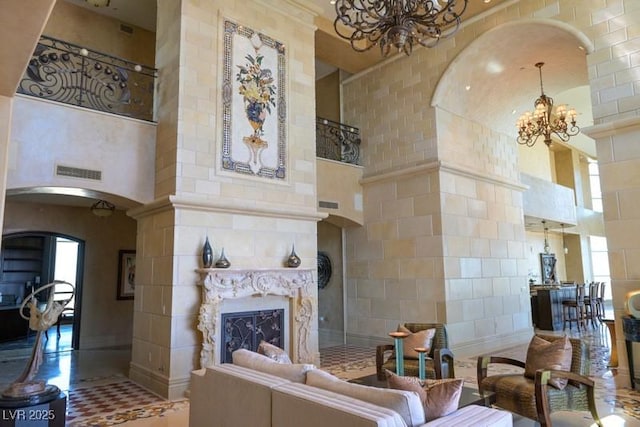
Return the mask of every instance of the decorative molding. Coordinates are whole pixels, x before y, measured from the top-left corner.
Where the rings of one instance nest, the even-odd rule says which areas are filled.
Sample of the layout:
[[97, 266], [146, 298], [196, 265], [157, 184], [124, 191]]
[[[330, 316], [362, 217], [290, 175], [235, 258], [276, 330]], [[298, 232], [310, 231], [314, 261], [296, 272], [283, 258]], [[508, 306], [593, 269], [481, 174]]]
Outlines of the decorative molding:
[[143, 206], [129, 210], [126, 214], [135, 219], [139, 219], [148, 216], [171, 210], [180, 209], [243, 215], [265, 217], [291, 219], [305, 221], [320, 221], [328, 216], [328, 213], [320, 212], [316, 210], [305, 207], [298, 208], [291, 205], [259, 206], [229, 202], [228, 203], [216, 201], [197, 199], [192, 199], [187, 197], [171, 195], [163, 197], [155, 200]]
[[476, 180], [481, 181], [519, 191], [526, 191], [528, 187], [519, 182], [510, 181], [500, 177], [484, 175], [479, 173], [467, 170], [440, 160], [434, 160], [410, 167], [376, 174], [364, 178], [360, 181], [363, 186], [368, 184], [408, 178], [416, 175], [440, 172], [446, 172]]
[[627, 133], [640, 131], [640, 117], [631, 117], [600, 124], [585, 128], [582, 129], [582, 133], [594, 139], [600, 139], [608, 137]]
[[203, 341], [200, 356], [200, 364], [202, 368], [209, 367], [220, 363], [216, 353], [216, 342], [219, 336], [220, 306], [225, 299], [235, 299], [256, 296], [276, 295], [288, 298], [295, 322], [290, 327], [290, 336], [293, 360], [302, 363], [314, 363], [314, 356], [309, 347], [309, 343], [311, 332], [311, 322], [313, 315], [313, 300], [311, 294], [314, 285], [312, 269], [249, 269], [231, 270], [210, 268], [197, 270], [202, 279], [202, 303], [200, 308], [198, 328], [203, 334]]

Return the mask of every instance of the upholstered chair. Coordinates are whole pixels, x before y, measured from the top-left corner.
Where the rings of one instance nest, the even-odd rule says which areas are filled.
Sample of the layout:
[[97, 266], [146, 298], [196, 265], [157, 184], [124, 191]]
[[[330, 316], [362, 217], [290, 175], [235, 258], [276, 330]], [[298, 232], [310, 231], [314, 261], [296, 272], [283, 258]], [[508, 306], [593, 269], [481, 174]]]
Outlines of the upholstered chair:
[[[484, 356], [478, 357], [477, 377], [480, 393], [491, 392], [496, 394], [495, 405], [499, 407], [528, 418], [538, 421], [542, 427], [551, 426], [550, 414], [554, 411], [589, 411], [598, 425], [602, 427], [596, 408], [594, 396], [594, 382], [586, 376], [588, 369], [588, 349], [586, 344], [579, 339], [570, 339], [572, 350], [570, 371], [540, 369], [535, 372], [535, 379], [525, 377], [524, 373], [487, 375], [489, 364], [497, 363], [513, 365], [525, 369], [525, 363], [517, 360], [503, 357]], [[568, 379], [567, 385], [561, 390], [548, 384], [552, 374], [556, 378]], [[565, 337], [537, 335], [545, 340], [552, 342]]]
[[[452, 352], [448, 348], [448, 338], [446, 329], [444, 324], [438, 323], [405, 323], [404, 326], [413, 333], [429, 329], [435, 329], [435, 333], [430, 350], [426, 358], [426, 367], [425, 372], [426, 378], [433, 379], [450, 378], [454, 378], [454, 357]], [[384, 345], [378, 345], [376, 351], [376, 368], [377, 376], [380, 381], [386, 380], [385, 369], [396, 372], [396, 367], [395, 348], [394, 344], [388, 344]], [[404, 357], [404, 376], [419, 376], [419, 360], [411, 358]]]

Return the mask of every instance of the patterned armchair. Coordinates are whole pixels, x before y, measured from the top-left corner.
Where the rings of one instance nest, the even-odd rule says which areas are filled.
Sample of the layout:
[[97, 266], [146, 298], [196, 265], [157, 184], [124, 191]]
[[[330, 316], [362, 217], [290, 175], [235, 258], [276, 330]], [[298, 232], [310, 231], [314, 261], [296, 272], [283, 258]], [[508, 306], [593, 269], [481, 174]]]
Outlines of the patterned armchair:
[[[487, 391], [496, 393], [496, 406], [539, 422], [542, 427], [551, 426], [550, 414], [554, 411], [566, 410], [573, 411], [589, 411], [598, 425], [602, 427], [596, 408], [594, 396], [594, 382], [585, 376], [588, 370], [588, 349], [586, 344], [578, 339], [570, 339], [572, 347], [572, 357], [570, 371], [549, 370], [541, 369], [536, 371], [535, 379], [526, 378], [523, 373], [509, 374], [502, 374], [487, 376], [488, 365], [492, 363], [508, 364], [524, 368], [526, 363], [516, 360], [503, 357], [482, 356], [478, 357], [477, 376], [479, 389], [481, 394]], [[569, 380], [565, 388], [561, 390], [547, 384], [551, 374], [558, 378], [565, 378]], [[564, 337], [537, 335], [549, 342]]]
[[[428, 329], [436, 329], [435, 335], [432, 342], [431, 352], [427, 353], [425, 374], [428, 379], [454, 378], [454, 357], [452, 352], [448, 348], [448, 338], [445, 325], [440, 323], [406, 323], [403, 325], [413, 333]], [[385, 373], [385, 368], [395, 373], [396, 369], [395, 347], [392, 343], [385, 345], [378, 345], [376, 349], [376, 370], [378, 379], [383, 382], [386, 378]], [[419, 376], [419, 361], [415, 359], [404, 358], [404, 372], [406, 376]]]

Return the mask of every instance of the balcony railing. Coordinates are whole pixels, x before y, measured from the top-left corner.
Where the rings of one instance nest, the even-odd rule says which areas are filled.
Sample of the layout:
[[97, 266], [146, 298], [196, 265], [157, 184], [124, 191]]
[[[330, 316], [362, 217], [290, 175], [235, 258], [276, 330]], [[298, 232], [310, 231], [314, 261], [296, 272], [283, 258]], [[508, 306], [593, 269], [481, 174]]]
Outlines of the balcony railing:
[[359, 129], [329, 120], [317, 117], [316, 122], [316, 156], [322, 158], [339, 161], [356, 165], [360, 165], [360, 134]]
[[49, 37], [42, 36], [37, 45], [17, 91], [19, 93], [92, 109], [149, 121], [153, 121], [153, 100], [155, 80], [157, 73], [155, 69]]

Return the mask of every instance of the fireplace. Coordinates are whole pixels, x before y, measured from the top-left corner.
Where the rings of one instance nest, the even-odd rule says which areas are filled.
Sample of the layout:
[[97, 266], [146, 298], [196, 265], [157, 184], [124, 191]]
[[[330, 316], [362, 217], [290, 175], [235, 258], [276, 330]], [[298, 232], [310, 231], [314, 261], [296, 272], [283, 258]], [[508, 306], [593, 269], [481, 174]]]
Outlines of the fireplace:
[[232, 352], [241, 348], [257, 351], [259, 344], [263, 341], [284, 349], [284, 309], [267, 309], [262, 310], [243, 312], [230, 312], [221, 314], [221, 332], [222, 336], [220, 353], [222, 363], [232, 363]]
[[[230, 351], [227, 350], [224, 327], [229, 318], [261, 316], [261, 312], [267, 312], [274, 317], [273, 313], [278, 311], [282, 323], [279, 327], [281, 333], [279, 346], [287, 351], [294, 362], [305, 363], [315, 363], [315, 356], [310, 348], [311, 322], [314, 307], [311, 292], [314, 285], [312, 269], [256, 269], [230, 270], [210, 268], [198, 270], [202, 278], [202, 303], [200, 307], [198, 329], [204, 334], [200, 358], [201, 368], [223, 363], [230, 362]], [[234, 332], [240, 334], [242, 327]], [[232, 347], [243, 340], [239, 339]]]

